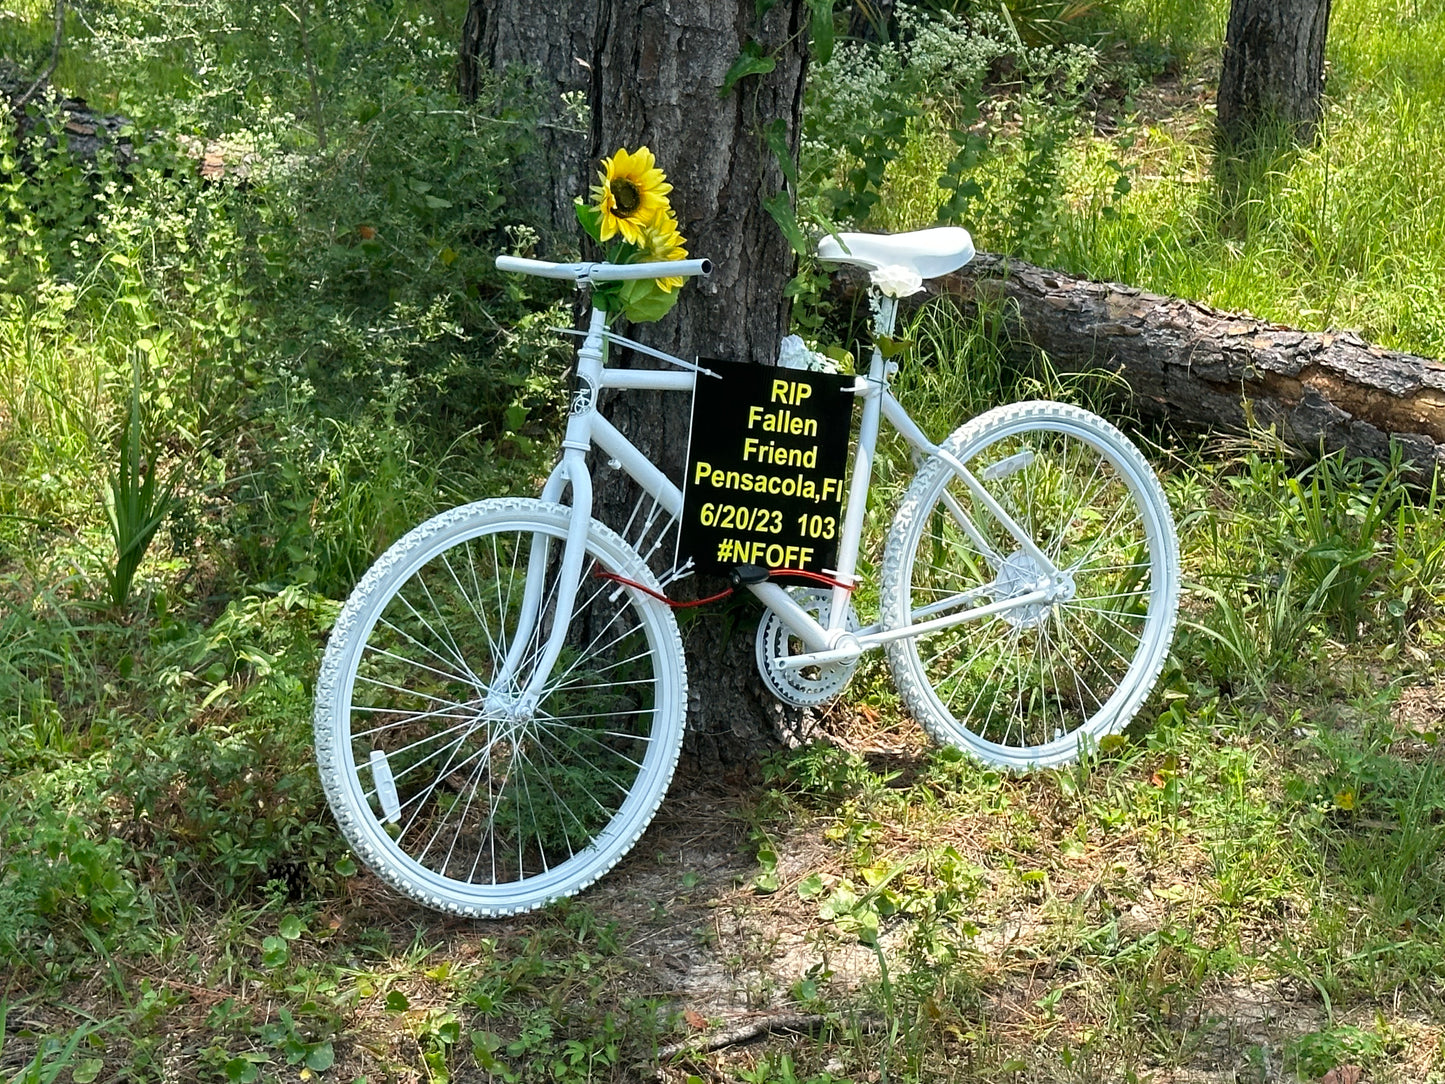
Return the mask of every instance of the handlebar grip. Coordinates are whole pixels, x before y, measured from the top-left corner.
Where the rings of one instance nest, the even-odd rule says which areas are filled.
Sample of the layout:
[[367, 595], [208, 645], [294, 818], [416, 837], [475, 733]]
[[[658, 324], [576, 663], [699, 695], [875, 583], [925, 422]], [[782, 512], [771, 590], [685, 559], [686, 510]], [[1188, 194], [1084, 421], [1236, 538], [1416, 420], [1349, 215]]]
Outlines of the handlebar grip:
[[589, 278], [594, 281], [626, 281], [674, 277], [706, 276], [710, 274], [712, 269], [711, 261], [706, 259], [675, 260], [630, 264], [614, 264], [604, 263], [592, 264]]
[[572, 264], [562, 264], [511, 256], [496, 256], [495, 265], [500, 271], [528, 274], [541, 277], [574, 281], [578, 279], [580, 268], [586, 265]]

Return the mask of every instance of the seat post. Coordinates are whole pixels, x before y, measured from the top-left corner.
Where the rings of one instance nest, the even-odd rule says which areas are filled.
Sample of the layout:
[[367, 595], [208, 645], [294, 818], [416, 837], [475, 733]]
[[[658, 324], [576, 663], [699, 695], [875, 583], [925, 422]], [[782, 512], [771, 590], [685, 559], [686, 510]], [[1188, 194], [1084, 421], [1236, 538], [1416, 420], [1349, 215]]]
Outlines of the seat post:
[[[873, 333], [874, 337], [892, 337], [895, 327], [899, 299], [881, 294], [877, 289], [870, 286], [870, 305], [874, 311]], [[879, 350], [875, 341], [874, 350]]]

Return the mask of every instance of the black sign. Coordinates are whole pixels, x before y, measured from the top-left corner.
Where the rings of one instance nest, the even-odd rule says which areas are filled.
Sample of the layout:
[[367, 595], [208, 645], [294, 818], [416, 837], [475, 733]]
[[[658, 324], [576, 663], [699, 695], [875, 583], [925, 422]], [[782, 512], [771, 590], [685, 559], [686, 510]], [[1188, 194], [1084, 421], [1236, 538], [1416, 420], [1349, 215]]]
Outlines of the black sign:
[[705, 364], [722, 375], [721, 380], [699, 375], [695, 394], [680, 539], [680, 559], [691, 556], [700, 572], [726, 573], [739, 564], [820, 572], [834, 567], [840, 533], [852, 411], [854, 378], [816, 372], [709, 360]]

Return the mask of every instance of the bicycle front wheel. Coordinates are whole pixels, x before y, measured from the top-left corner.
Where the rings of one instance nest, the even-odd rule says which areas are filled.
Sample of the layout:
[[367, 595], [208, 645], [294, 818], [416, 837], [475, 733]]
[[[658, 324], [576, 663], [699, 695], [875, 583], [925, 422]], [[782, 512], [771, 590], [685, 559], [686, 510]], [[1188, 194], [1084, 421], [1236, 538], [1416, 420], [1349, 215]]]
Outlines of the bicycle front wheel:
[[[390, 884], [427, 906], [462, 915], [493, 916], [526, 911], [579, 891], [607, 872], [634, 844], [652, 819], [672, 778], [682, 739], [687, 684], [677, 622], [666, 605], [637, 589], [595, 575], [608, 572], [657, 590], [656, 580], [636, 552], [603, 524], [591, 522], [573, 613], [558, 615], [558, 587], [571, 509], [538, 500], [487, 500], [444, 512], [411, 531], [388, 550], [364, 576], [340, 613], [318, 679], [314, 724], [318, 770], [337, 822], [358, 856]], [[538, 689], [532, 679], [557, 619], [567, 620], [564, 650]]]
[[[889, 644], [888, 658], [899, 690], [910, 710], [935, 739], [959, 747], [987, 764], [1014, 769], [1062, 764], [1130, 721], [1158, 677], [1172, 639], [1178, 603], [1179, 559], [1173, 521], [1160, 484], [1143, 456], [1112, 424], [1082, 409], [1057, 403], [1025, 402], [993, 409], [961, 427], [944, 444], [1058, 570], [1051, 577], [949, 465], [935, 455], [922, 465], [891, 526], [883, 564], [882, 607], [887, 628], [934, 621], [933, 630]], [[951, 625], [940, 619], [983, 606], [997, 607], [988, 615]], [[1036, 601], [1007, 605], [1028, 594]]]

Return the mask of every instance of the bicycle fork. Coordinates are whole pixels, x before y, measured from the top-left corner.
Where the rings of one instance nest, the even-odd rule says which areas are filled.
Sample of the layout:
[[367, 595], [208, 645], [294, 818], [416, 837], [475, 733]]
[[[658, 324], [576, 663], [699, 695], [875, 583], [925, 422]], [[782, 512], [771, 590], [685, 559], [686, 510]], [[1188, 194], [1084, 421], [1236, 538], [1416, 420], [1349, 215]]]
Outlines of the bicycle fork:
[[[569, 487], [571, 513], [555, 580], [548, 576], [555, 540], [539, 532], [531, 538], [523, 596], [511, 644], [486, 696], [486, 711], [517, 719], [531, 719], [541, 698], [543, 686], [564, 649], [585, 562], [587, 536], [590, 528], [593, 491], [585, 456], [591, 445], [596, 393], [602, 368], [606, 313], [594, 308], [589, 332], [578, 354], [578, 392], [568, 422], [561, 459], [551, 473], [539, 497], [546, 502], [561, 503]], [[550, 592], [552, 620], [550, 629], [541, 628]], [[530, 658], [534, 659], [522, 688], [517, 682]], [[545, 633], [546, 639], [539, 654], [535, 653], [534, 642]]]

